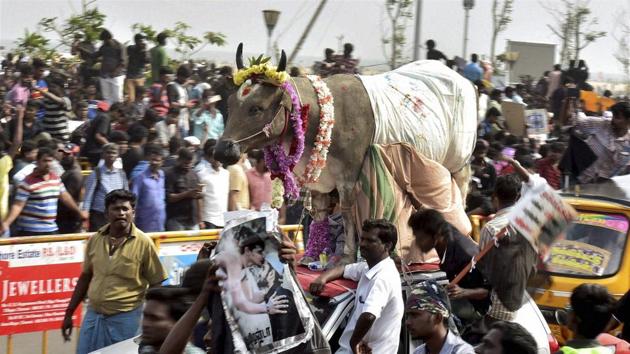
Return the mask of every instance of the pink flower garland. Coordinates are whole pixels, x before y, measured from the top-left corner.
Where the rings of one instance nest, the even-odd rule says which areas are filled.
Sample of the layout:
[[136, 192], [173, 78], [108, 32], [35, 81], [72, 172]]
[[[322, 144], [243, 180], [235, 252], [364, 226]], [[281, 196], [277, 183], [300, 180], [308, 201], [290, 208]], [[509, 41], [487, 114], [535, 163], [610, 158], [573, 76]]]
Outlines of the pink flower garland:
[[279, 177], [283, 182], [285, 199], [297, 200], [299, 196], [299, 188], [296, 182], [296, 178], [292, 171], [299, 161], [304, 151], [304, 140], [305, 136], [302, 119], [302, 106], [298, 95], [294, 88], [289, 81], [285, 81], [281, 86], [290, 96], [292, 103], [292, 111], [289, 118], [293, 129], [294, 137], [294, 142], [288, 155], [285, 151], [281, 139], [276, 143], [264, 148], [265, 162], [273, 177]]

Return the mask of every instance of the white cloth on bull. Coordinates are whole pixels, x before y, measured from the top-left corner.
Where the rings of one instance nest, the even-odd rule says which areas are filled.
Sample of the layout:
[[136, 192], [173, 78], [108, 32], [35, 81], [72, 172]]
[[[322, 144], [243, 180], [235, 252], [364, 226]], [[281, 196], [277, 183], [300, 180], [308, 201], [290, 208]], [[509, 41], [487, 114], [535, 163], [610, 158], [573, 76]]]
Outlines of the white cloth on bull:
[[476, 138], [477, 116], [477, 108], [476, 91], [470, 82], [438, 61], [430, 60], [423, 60], [411, 63], [387, 73], [370, 76], [359, 76], [369, 96], [374, 114], [375, 124], [374, 144], [409, 143], [425, 156], [443, 165], [452, 173], [459, 171], [468, 161]]

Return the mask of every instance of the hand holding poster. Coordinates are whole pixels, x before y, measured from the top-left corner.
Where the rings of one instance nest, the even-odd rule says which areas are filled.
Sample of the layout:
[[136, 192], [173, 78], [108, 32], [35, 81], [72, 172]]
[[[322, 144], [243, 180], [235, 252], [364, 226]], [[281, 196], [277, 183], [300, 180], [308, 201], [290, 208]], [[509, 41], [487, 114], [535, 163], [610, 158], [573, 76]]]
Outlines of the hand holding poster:
[[232, 333], [236, 353], [281, 353], [308, 341], [313, 333], [314, 319], [296, 281], [287, 265], [279, 261], [278, 250], [280, 240], [277, 236], [276, 229], [277, 211], [272, 210], [257, 212], [235, 212], [226, 214], [226, 226], [222, 233], [217, 249], [217, 254], [214, 259], [226, 277], [222, 284], [223, 290], [221, 295], [224, 312]]

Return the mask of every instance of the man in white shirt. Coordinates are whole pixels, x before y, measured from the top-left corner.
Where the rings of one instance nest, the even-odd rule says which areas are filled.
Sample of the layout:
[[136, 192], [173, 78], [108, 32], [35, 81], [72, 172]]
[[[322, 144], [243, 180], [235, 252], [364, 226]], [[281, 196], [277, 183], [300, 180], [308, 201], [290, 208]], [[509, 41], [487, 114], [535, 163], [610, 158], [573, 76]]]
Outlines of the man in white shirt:
[[326, 283], [342, 277], [359, 282], [356, 292], [355, 309], [339, 341], [340, 349], [335, 353], [340, 354], [369, 352], [383, 354], [396, 353], [398, 349], [401, 324], [404, 309], [400, 278], [394, 262], [388, 255], [394, 250], [397, 240], [397, 232], [395, 226], [388, 221], [383, 219], [377, 220], [372, 219], [364, 221], [359, 246], [361, 255], [366, 261], [343, 266], [336, 267], [325, 272], [311, 283], [309, 289], [312, 295], [320, 294]]
[[228, 210], [228, 197], [230, 181], [230, 175], [228, 171], [222, 167], [220, 162], [216, 161], [213, 157], [216, 140], [210, 139], [205, 142], [203, 149], [204, 153], [204, 159], [195, 166], [194, 170], [200, 181], [200, 183], [204, 185], [202, 193], [203, 199], [202, 214], [202, 221], [206, 229], [222, 228], [224, 226], [223, 215]]

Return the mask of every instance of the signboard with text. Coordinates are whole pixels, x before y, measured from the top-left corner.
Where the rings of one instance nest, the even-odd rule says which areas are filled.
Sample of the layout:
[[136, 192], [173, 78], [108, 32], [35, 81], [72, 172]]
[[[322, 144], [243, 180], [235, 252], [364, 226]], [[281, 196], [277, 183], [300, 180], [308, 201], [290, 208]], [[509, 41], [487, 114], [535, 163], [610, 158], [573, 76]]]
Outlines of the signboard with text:
[[161, 243], [158, 252], [162, 264], [166, 270], [169, 278], [162, 284], [167, 285], [179, 285], [184, 272], [194, 263], [196, 262], [197, 256], [202, 247], [203, 247], [204, 241], [198, 242], [185, 242]]
[[[79, 277], [84, 255], [84, 241], [66, 241], [60, 242], [10, 245], [0, 247], [0, 335], [6, 335], [59, 329], [69, 302]], [[81, 309], [79, 307], [73, 318], [75, 325], [79, 326]]]

